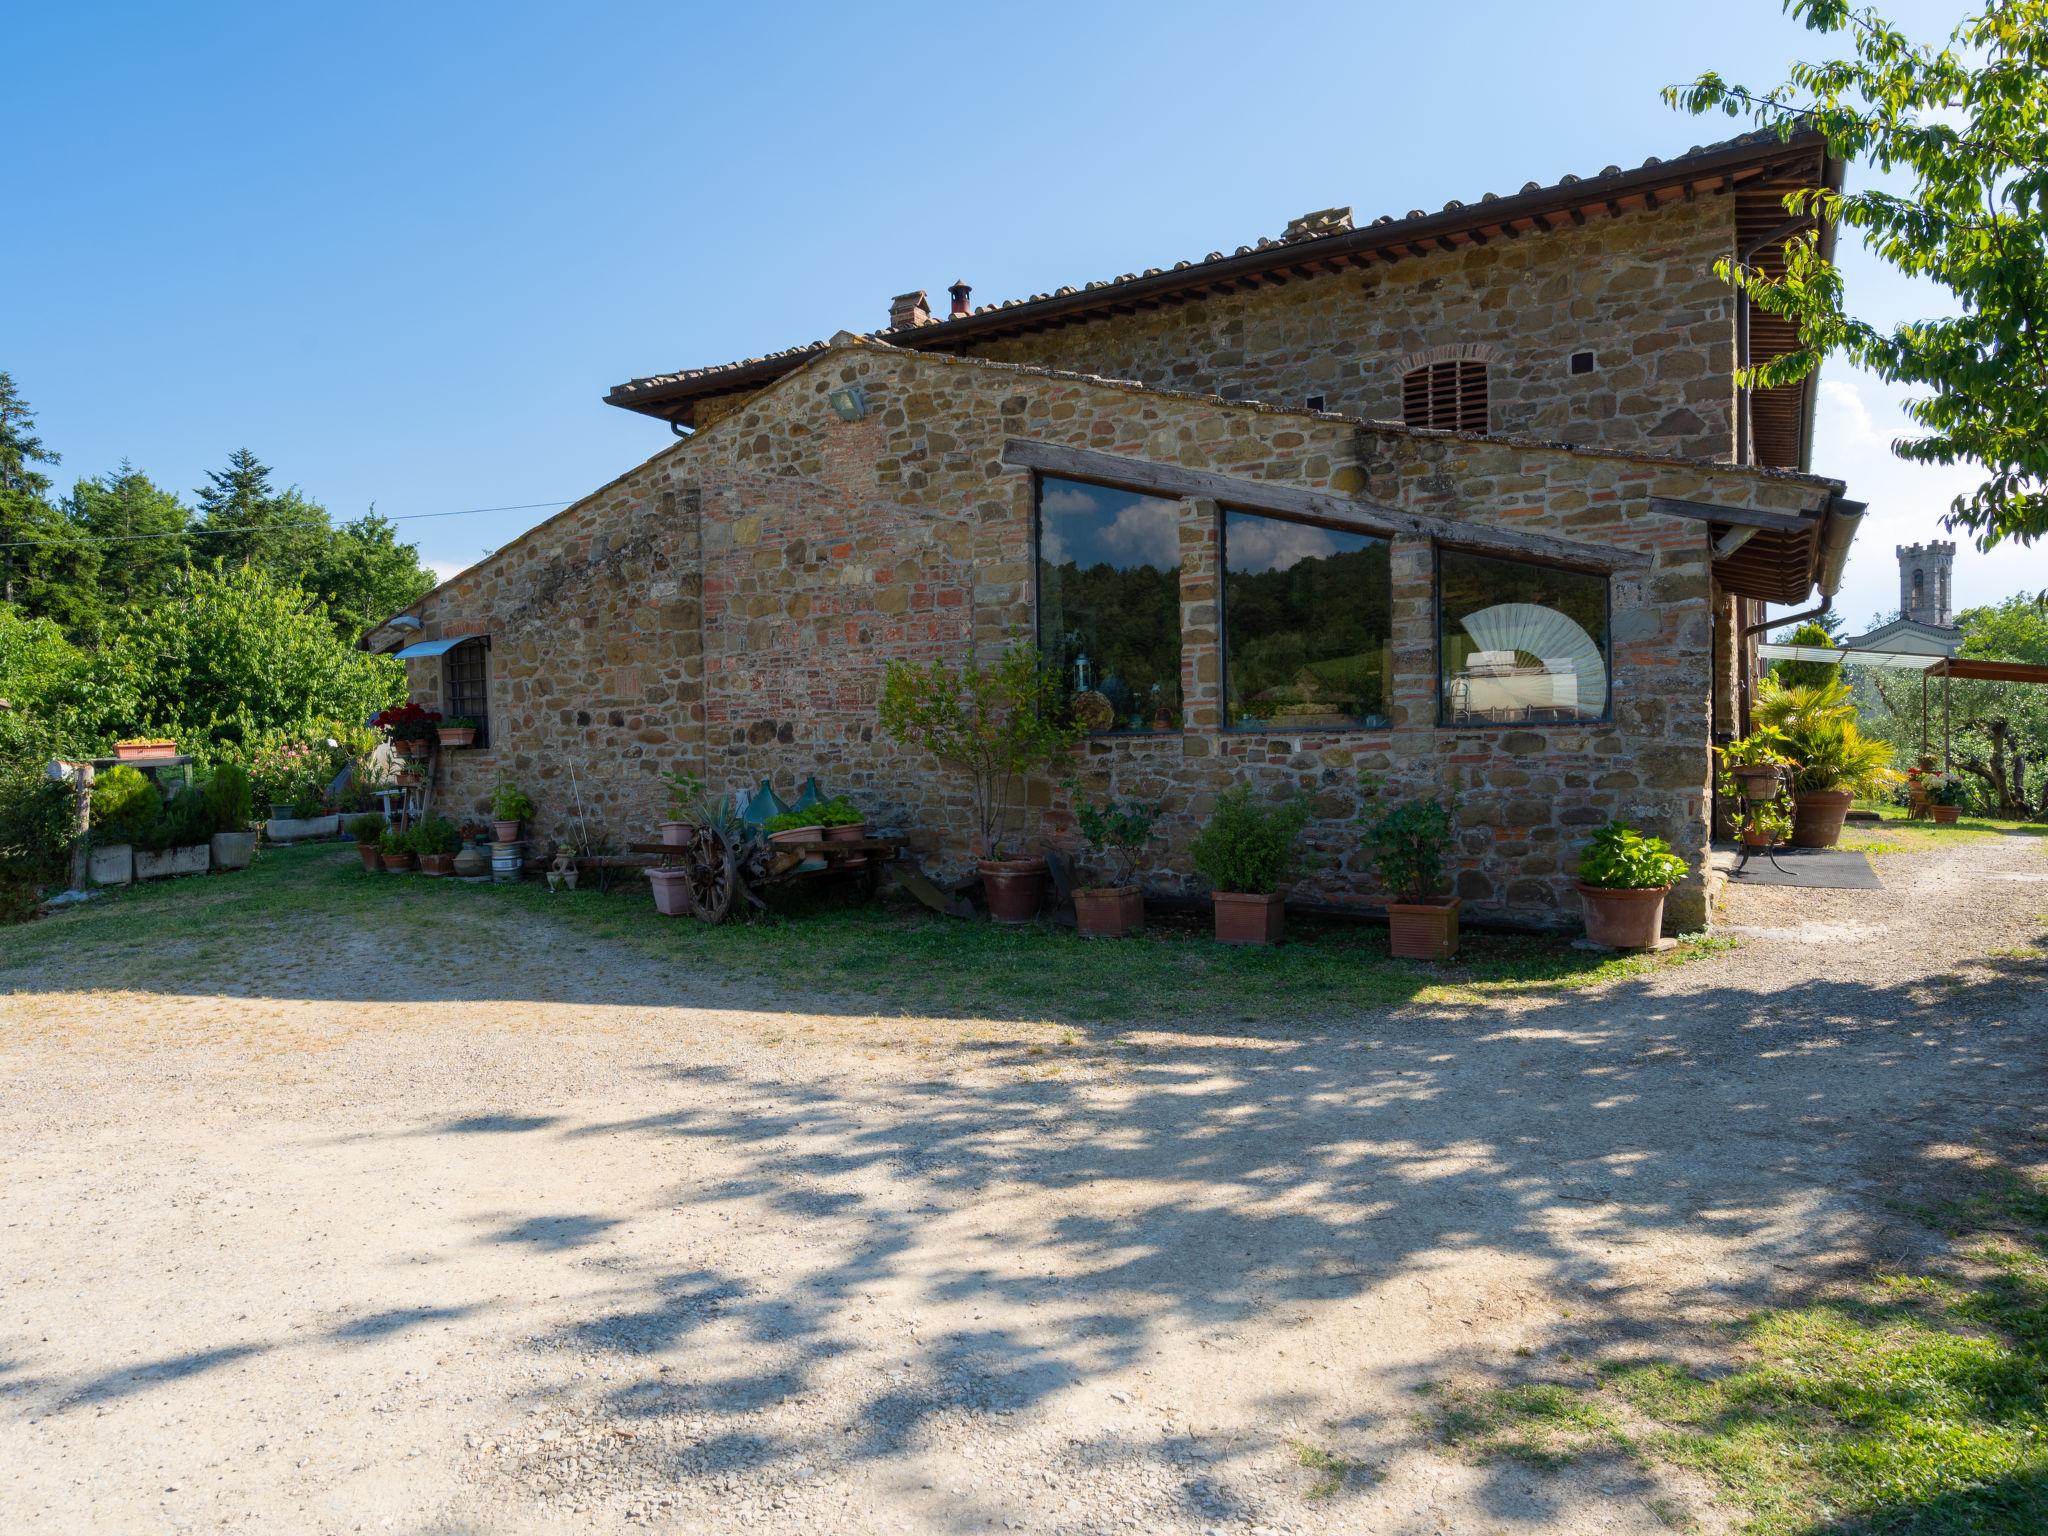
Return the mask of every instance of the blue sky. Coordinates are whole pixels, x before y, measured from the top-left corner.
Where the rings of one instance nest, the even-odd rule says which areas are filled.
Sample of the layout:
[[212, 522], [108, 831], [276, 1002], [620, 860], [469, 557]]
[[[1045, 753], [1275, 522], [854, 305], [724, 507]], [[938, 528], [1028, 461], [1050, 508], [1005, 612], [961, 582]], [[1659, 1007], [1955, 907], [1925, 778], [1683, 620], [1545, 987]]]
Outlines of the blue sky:
[[[1655, 92], [1708, 66], [1764, 84], [1818, 44], [1763, 0], [1742, 0], [1713, 14], [1631, 0], [1447, 7], [1046, 4], [1013, 7], [584, 5], [115, 5], [78, 3], [7, 10], [15, 196], [0, 262], [0, 359], [36, 405], [65, 477], [103, 472], [125, 458], [185, 494], [242, 445], [343, 517], [371, 505], [392, 516], [575, 498], [666, 443], [666, 427], [601, 404], [607, 386], [632, 376], [735, 358], [885, 322], [890, 295], [966, 278], [985, 302], [1235, 247], [1310, 209], [1350, 203], [1361, 219], [1674, 153], [1738, 126], [1669, 112]], [[1927, 538], [1967, 472], [1909, 469], [1884, 450], [1904, 421], [1888, 388], [1834, 367], [1825, 381], [1815, 463], [1873, 504], [1840, 607], [1855, 622], [1896, 602], [1893, 543]], [[428, 561], [453, 571], [546, 514], [532, 511], [406, 523]], [[1964, 547], [1955, 584], [1963, 604], [2048, 585], [2048, 548], [1980, 556]], [[1865, 305], [1884, 314], [1927, 313], [1936, 301], [1854, 257], [1849, 272]], [[1922, 33], [1947, 32], [1960, 6], [1889, 5]]]

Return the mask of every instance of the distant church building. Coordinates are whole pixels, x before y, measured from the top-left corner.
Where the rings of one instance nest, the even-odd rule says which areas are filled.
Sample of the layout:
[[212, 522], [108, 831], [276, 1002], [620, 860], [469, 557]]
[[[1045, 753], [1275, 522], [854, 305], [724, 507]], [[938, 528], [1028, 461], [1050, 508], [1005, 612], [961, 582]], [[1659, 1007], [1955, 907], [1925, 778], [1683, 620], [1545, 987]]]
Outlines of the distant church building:
[[1844, 649], [1953, 657], [1963, 638], [1953, 619], [1951, 576], [1956, 545], [1952, 542], [1932, 542], [1895, 547], [1900, 567], [1900, 617], [1866, 634], [1843, 640]]

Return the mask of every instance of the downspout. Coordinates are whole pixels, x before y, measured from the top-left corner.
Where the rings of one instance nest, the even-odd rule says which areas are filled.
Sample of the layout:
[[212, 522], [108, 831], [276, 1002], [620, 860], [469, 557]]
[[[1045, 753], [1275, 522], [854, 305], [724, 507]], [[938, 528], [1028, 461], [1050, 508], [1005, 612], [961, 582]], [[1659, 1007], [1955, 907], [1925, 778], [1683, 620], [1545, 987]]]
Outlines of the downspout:
[[[1780, 243], [1815, 224], [1811, 216], [1801, 216], [1787, 221], [1739, 250], [1737, 254], [1739, 268], [1747, 268], [1757, 253], [1772, 244]], [[1753, 427], [1751, 419], [1752, 388], [1745, 383], [1740, 389], [1736, 426], [1737, 437], [1735, 463], [1747, 465], [1753, 462]], [[1737, 376], [1750, 365], [1750, 298], [1738, 290], [1738, 309], [1736, 319]]]

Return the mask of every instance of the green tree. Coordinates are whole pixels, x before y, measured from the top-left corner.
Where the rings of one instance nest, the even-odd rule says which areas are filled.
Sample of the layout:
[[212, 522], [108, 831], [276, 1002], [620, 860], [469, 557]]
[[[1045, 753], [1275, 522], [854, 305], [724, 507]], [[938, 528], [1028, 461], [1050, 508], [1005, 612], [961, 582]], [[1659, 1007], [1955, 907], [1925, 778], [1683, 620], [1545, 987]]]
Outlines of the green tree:
[[98, 611], [98, 554], [47, 496], [52, 481], [35, 466], [60, 462], [33, 432], [36, 416], [10, 375], [0, 371], [0, 598], [33, 616], [51, 617], [72, 630], [90, 625]]
[[270, 482], [272, 471], [247, 448], [236, 449], [224, 470], [209, 472], [209, 483], [197, 491], [203, 537], [197, 544], [202, 559], [259, 568], [285, 583], [300, 584], [309, 580], [331, 535], [329, 515], [324, 508], [304, 497], [295, 487], [280, 491]]
[[182, 501], [124, 460], [116, 472], [76, 482], [64, 508], [70, 523], [98, 546], [100, 592], [108, 602], [127, 603], [157, 599], [169, 590], [177, 573], [190, 563], [191, 541], [181, 536], [191, 525], [191, 512]]
[[436, 577], [419, 562], [417, 545], [397, 541], [395, 526], [372, 509], [367, 515], [337, 527], [322, 548], [306, 580], [307, 587], [324, 606], [338, 636], [351, 643], [372, 626], [409, 605], [436, 584]]
[[1821, 35], [1847, 34], [1853, 57], [1791, 66], [1786, 82], [1765, 92], [1734, 85], [1711, 72], [1664, 92], [1667, 102], [1694, 113], [1748, 114], [1786, 135], [1810, 126], [1825, 135], [1832, 155], [1907, 176], [1906, 191], [1801, 189], [1785, 198], [1788, 212], [1859, 230], [1867, 249], [1906, 275], [1930, 279], [1953, 295], [1958, 314], [1883, 326], [1849, 312], [1841, 274], [1813, 228], [1789, 242], [1782, 277], [1724, 260], [1717, 269], [1763, 309], [1797, 325], [1798, 348], [1748, 371], [1744, 383], [1771, 388], [1806, 378], [1828, 356], [1841, 354], [1885, 379], [1925, 390], [1906, 407], [1925, 434], [1894, 444], [1896, 454], [1913, 462], [1982, 464], [1987, 476], [1973, 492], [1956, 498], [1946, 519], [1988, 547], [2009, 536], [2027, 542], [2048, 531], [2048, 0], [1992, 0], [1953, 31], [1946, 48], [1916, 43], [1869, 9], [1854, 9], [1844, 0], [1787, 0], [1786, 9]]
[[[1773, 664], [1772, 676], [1785, 687], [1815, 686], [1827, 683], [1840, 674], [1839, 664], [1814, 661], [1780, 661]], [[1785, 642], [1793, 646], [1834, 649], [1835, 643], [1828, 630], [1820, 623], [1809, 621], [1799, 625]]]

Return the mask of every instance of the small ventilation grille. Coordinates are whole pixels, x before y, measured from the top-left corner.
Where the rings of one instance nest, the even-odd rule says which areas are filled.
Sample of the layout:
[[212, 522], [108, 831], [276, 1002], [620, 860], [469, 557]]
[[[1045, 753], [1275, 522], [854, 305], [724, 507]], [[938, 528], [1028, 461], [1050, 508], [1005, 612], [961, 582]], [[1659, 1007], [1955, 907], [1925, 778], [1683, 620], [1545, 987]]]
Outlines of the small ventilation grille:
[[1590, 374], [1595, 370], [1595, 354], [1590, 351], [1577, 351], [1570, 356], [1570, 372], [1575, 375]]
[[1404, 376], [1402, 405], [1404, 422], [1409, 426], [1484, 433], [1488, 428], [1487, 369], [1485, 362], [1466, 360], [1446, 360], [1413, 369]]

